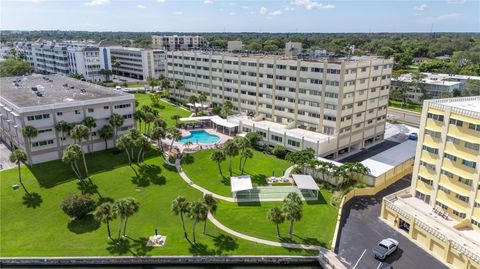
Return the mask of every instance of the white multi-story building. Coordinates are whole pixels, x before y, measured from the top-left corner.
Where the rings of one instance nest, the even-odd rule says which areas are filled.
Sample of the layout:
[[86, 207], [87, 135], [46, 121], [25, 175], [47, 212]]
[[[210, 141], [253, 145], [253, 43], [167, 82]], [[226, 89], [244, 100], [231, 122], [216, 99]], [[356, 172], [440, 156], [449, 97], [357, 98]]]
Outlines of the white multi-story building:
[[[109, 124], [109, 120], [113, 113], [124, 116], [124, 125], [117, 129], [119, 135], [135, 125], [133, 114], [135, 107], [135, 100], [133, 95], [60, 75], [32, 75], [21, 77], [6, 77], [0, 78], [1, 89], [0, 94], [0, 138], [5, 141], [13, 148], [19, 148], [27, 152], [29, 164], [39, 163], [61, 158], [65, 147], [74, 141], [66, 134], [56, 131], [56, 124], [60, 121], [74, 124], [80, 123], [87, 117], [92, 117], [96, 120], [96, 124], [91, 133], [91, 140], [84, 142], [84, 151], [88, 152], [89, 148], [94, 151], [104, 150], [106, 146], [105, 141], [101, 139], [98, 131], [105, 125]], [[29, 141], [22, 135], [22, 129], [28, 125], [37, 128], [38, 135]], [[109, 139], [106, 147], [111, 147], [114, 139]]]
[[[122, 47], [113, 43], [105, 44], [101, 42], [99, 48], [101, 65], [103, 69], [112, 70], [113, 74], [120, 76], [141, 80], [145, 80], [149, 77], [153, 77], [158, 78], [160, 75], [165, 74], [166, 66], [166, 56], [163, 50], [151, 49], [136, 48]], [[114, 65], [116, 61], [120, 64], [118, 66]]]
[[96, 81], [100, 80], [99, 72], [100, 68], [99, 53], [98, 47], [92, 46], [91, 44], [75, 42], [48, 42], [19, 42], [15, 43], [15, 47], [18, 53], [23, 53], [26, 57], [27, 62], [34, 68], [35, 72], [43, 74], [68, 74], [77, 73], [83, 75], [86, 80]]
[[152, 43], [154, 48], [160, 49], [168, 51], [179, 50], [192, 50], [204, 48], [205, 44], [204, 37], [200, 36], [187, 36], [169, 35], [171, 36], [163, 35], [165, 36], [152, 35]]
[[[357, 150], [383, 140], [393, 60], [374, 57], [359, 57], [348, 60], [342, 59], [293, 59], [280, 56], [258, 56], [209, 52], [167, 52], [167, 75], [171, 80], [183, 80], [186, 87], [171, 92], [172, 97], [186, 101], [189, 96], [204, 93], [208, 96], [208, 102], [213, 106], [222, 106], [226, 100], [232, 102], [234, 112], [250, 116], [232, 120], [240, 125], [241, 131], [258, 131], [262, 128], [265, 142], [274, 145], [283, 145], [292, 150], [299, 150], [306, 147], [312, 147], [318, 155], [337, 158], [342, 154]], [[273, 130], [277, 134], [270, 134]]]

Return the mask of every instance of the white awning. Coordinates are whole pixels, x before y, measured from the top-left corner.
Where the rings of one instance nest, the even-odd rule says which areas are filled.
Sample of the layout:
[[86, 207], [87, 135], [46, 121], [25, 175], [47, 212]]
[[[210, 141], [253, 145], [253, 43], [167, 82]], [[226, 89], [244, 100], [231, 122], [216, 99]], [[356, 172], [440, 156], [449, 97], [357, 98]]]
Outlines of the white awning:
[[238, 125], [240, 124], [234, 124], [236, 123], [229, 122], [226, 120], [217, 116], [217, 117], [211, 119], [211, 121], [217, 125], [220, 125], [229, 129], [240, 126]]
[[187, 106], [191, 107], [204, 108], [208, 108], [209, 106], [209, 104], [207, 103], [202, 104], [200, 103], [194, 103], [196, 104], [191, 103], [187, 103]]
[[180, 118], [181, 123], [182, 122], [193, 121], [197, 121], [210, 120], [215, 117], [219, 117], [217, 116], [199, 116], [197, 117], [188, 117]]
[[312, 177], [313, 176], [308, 175], [304, 175], [294, 174], [292, 176], [295, 183], [299, 189], [316, 190], [318, 191], [319, 189], [318, 185], [316, 183]]
[[234, 193], [241, 191], [249, 190], [253, 189], [252, 183], [251, 180], [250, 175], [243, 175], [241, 176], [236, 177], [232, 177], [230, 178], [231, 184], [231, 192]]

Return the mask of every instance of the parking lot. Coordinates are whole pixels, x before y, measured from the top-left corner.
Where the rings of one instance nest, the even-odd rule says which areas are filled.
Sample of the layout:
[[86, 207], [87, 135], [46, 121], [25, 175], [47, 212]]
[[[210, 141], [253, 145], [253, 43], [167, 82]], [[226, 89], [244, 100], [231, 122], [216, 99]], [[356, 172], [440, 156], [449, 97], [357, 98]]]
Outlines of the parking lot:
[[[341, 258], [343, 262], [352, 268], [357, 269], [375, 269], [384, 268], [407, 269], [415, 268], [416, 269], [443, 269], [448, 267], [433, 257], [408, 239], [405, 234], [398, 232], [386, 224], [379, 218], [380, 214], [382, 197], [389, 194], [410, 186], [410, 174], [374, 196], [357, 197], [352, 199], [345, 205], [339, 232], [337, 245], [335, 251]], [[392, 238], [399, 241], [399, 249], [383, 261], [379, 261], [373, 257], [372, 248], [384, 238]]]

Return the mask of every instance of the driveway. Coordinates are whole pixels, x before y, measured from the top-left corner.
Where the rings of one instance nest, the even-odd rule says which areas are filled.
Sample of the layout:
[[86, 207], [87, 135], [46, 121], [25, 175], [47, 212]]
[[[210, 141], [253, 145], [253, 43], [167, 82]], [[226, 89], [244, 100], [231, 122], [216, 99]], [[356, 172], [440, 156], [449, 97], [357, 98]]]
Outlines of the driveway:
[[[409, 269], [413, 268], [418, 269], [449, 269], [444, 264], [437, 260], [421, 248], [416, 245], [407, 238], [405, 234], [398, 232], [379, 219], [380, 214], [382, 197], [389, 194], [410, 186], [410, 181], [411, 175], [409, 175], [374, 196], [356, 197], [352, 199], [344, 206], [337, 245], [335, 251], [340, 257], [343, 262], [355, 269], [366, 269], [391, 268], [390, 266], [396, 269]], [[373, 257], [371, 250], [381, 240], [390, 237], [399, 241], [399, 249], [385, 260], [381, 262]]]

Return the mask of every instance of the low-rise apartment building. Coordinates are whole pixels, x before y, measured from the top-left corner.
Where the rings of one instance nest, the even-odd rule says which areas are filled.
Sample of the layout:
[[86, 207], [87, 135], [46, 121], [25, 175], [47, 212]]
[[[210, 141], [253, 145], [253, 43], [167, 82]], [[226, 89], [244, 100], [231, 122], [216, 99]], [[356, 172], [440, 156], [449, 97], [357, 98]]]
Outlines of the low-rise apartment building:
[[480, 96], [471, 97], [430, 100], [424, 102], [422, 113], [419, 137], [412, 179], [412, 183], [410, 188], [385, 198], [383, 204], [381, 217], [392, 223], [398, 228], [406, 231], [410, 238], [429, 251], [436, 257], [455, 268], [480, 269], [480, 193], [479, 189], [480, 181]]
[[[213, 106], [222, 106], [226, 100], [233, 104], [235, 112], [251, 118], [242, 120], [245, 131], [254, 129], [250, 125], [256, 122], [255, 126], [279, 130], [285, 137], [265, 137], [266, 141], [272, 145], [285, 145], [292, 150], [301, 150], [307, 140], [316, 146], [317, 155], [325, 156], [330, 155], [335, 158], [342, 154], [354, 151], [383, 140], [393, 60], [374, 57], [360, 57], [349, 59], [293, 59], [281, 56], [269, 55], [248, 55], [197, 51], [193, 52], [167, 52], [167, 75], [171, 80], [184, 80], [185, 88], [171, 91], [171, 97], [187, 101], [189, 96], [204, 93], [208, 96], [208, 102]], [[330, 146], [319, 146], [321, 141], [329, 141]]]
[[185, 35], [181, 36], [175, 35], [165, 35], [161, 36], [157, 35], [152, 35], [152, 44], [154, 48], [168, 51], [179, 50], [193, 50], [200, 49], [204, 48], [205, 44], [204, 37], [200, 36], [187, 36]]
[[[61, 158], [65, 147], [74, 142], [67, 134], [57, 131], [56, 126], [59, 121], [75, 124], [80, 123], [87, 117], [93, 117], [96, 121], [96, 127], [92, 128], [91, 140], [84, 142], [84, 151], [88, 152], [89, 148], [94, 151], [104, 150], [106, 146], [105, 141], [101, 139], [98, 132], [104, 125], [109, 124], [109, 119], [114, 112], [124, 117], [124, 124], [118, 130], [119, 135], [135, 125], [133, 114], [135, 107], [135, 100], [133, 95], [60, 75], [33, 75], [21, 77], [8, 77], [0, 78], [1, 89], [0, 94], [0, 138], [14, 148], [20, 148], [27, 153], [30, 164], [40, 163]], [[34, 126], [39, 134], [30, 141], [23, 136], [22, 131], [25, 126]], [[106, 142], [109, 148], [113, 145], [113, 138]]]

